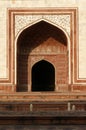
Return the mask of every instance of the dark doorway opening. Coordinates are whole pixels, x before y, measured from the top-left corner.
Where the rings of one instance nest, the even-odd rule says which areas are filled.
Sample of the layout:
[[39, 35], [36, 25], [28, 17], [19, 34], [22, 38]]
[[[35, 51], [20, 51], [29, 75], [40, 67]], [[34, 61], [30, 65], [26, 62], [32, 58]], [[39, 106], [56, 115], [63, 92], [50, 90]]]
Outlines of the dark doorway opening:
[[54, 91], [55, 87], [55, 71], [54, 66], [50, 63], [44, 60], [42, 60], [38, 62], [32, 67], [32, 91]]

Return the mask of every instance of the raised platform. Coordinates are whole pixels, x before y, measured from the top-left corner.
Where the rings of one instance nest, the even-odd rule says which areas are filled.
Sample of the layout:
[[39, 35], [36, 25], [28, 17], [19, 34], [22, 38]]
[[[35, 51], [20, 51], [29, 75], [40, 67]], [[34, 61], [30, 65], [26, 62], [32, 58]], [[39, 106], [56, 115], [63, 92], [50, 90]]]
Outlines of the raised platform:
[[24, 92], [18, 92], [14, 93], [8, 93], [0, 94], [0, 111], [17, 111], [15, 112], [20, 111], [32, 111], [30, 112], [35, 111], [72, 111], [70, 110], [74, 111], [76, 110], [77, 111], [86, 111], [86, 93], [65, 93], [49, 92], [26, 92], [28, 93]]
[[50, 130], [48, 129], [57, 130], [64, 130], [68, 129], [73, 130], [81, 130], [83, 126], [83, 130], [86, 130], [86, 94], [84, 93], [56, 93], [48, 92], [44, 93], [39, 92], [37, 93], [33, 92], [30, 93], [8, 93], [0, 94], [0, 129], [4, 129], [9, 130], [7, 129], [16, 130], [25, 130], [23, 129], [30, 130], [35, 130], [33, 129], [40, 130]]
[[86, 93], [69, 93], [45, 92], [23, 92], [19, 92], [15, 93], [8, 93], [0, 94], [0, 125], [39, 125], [86, 125]]

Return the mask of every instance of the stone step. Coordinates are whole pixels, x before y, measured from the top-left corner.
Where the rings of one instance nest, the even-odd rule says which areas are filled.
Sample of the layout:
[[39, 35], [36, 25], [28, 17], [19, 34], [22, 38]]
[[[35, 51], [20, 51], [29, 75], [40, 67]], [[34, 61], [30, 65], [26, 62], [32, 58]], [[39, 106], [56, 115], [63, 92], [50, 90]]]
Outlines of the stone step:
[[86, 93], [82, 92], [84, 93], [80, 93], [76, 92], [77, 93], [73, 92], [61, 92], [63, 93], [59, 92], [15, 92], [13, 93], [6, 93], [0, 94], [0, 101], [43, 101], [41, 102], [46, 101], [74, 101], [72, 100], [77, 101], [81, 101], [79, 100], [84, 101], [86, 100]]

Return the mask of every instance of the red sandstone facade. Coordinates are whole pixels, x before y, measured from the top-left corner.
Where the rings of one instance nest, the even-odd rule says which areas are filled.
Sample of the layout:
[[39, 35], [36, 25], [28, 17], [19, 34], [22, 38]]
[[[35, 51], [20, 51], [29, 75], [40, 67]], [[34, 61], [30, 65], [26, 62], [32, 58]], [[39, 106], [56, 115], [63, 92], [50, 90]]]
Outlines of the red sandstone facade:
[[[86, 86], [81, 84], [83, 82], [85, 83], [86, 81], [79, 79], [78, 70], [78, 52], [77, 54], [78, 48], [78, 37], [77, 33], [78, 27], [77, 28], [78, 22], [78, 8], [60, 8], [58, 9], [43, 9], [39, 10], [15, 9], [8, 9], [8, 22], [7, 27], [8, 37], [7, 41], [8, 55], [8, 78], [0, 80], [0, 91], [2, 92], [0, 95], [1, 102], [0, 103], [0, 109], [1, 113], [0, 124], [13, 125], [23, 125], [22, 130], [25, 128], [28, 129], [27, 125], [43, 125], [42, 128], [44, 128], [44, 125], [47, 125], [46, 129], [50, 129], [48, 125], [54, 125], [52, 129], [56, 129], [58, 124], [61, 125], [67, 124], [68, 125], [77, 125], [82, 124], [80, 125], [86, 124], [86, 118], [85, 114], [86, 106], [85, 99], [86, 101], [86, 96], [84, 92], [86, 91]], [[16, 16], [21, 15], [21, 16], [26, 15], [34, 15], [32, 14], [39, 15], [53, 15], [64, 15], [64, 16], [68, 15], [70, 18], [70, 34], [62, 27], [54, 23], [43, 18], [40, 19], [35, 22], [20, 29], [20, 30], [15, 37], [16, 23]], [[28, 126], [32, 130], [32, 127]], [[80, 114], [79, 119], [77, 118]], [[3, 117], [5, 113], [5, 118]], [[72, 130], [73, 127], [69, 129]], [[15, 128], [18, 129], [18, 126]], [[78, 128], [80, 128], [76, 126]]]
[[[61, 92], [65, 91], [66, 92], [70, 91], [71, 92], [82, 91], [86, 90], [84, 85], [82, 90], [81, 85], [77, 83], [83, 81], [78, 78], [78, 67], [77, 58], [78, 60], [77, 50], [78, 42], [77, 44], [78, 39], [76, 30], [77, 30], [78, 21], [77, 16], [77, 8], [67, 8], [63, 9], [59, 8], [60, 9], [47, 10], [49, 9], [41, 10], [31, 10], [21, 9], [23, 10], [9, 9], [8, 12], [8, 22], [7, 26], [8, 36], [7, 42], [8, 40], [8, 78], [6, 79], [0, 80], [1, 84], [5, 83], [3, 87], [3, 85], [0, 86], [2, 92], [16, 92], [18, 88], [19, 89], [26, 89], [24, 90], [19, 90], [22, 91], [31, 91], [32, 81], [32, 69], [34, 65], [38, 62], [43, 60], [49, 62], [54, 68], [55, 73], [54, 71], [55, 78], [54, 76], [55, 91], [57, 92]], [[15, 19], [17, 15], [21, 15], [22, 16], [23, 14], [28, 15], [34, 14], [38, 15], [68, 15], [70, 18], [70, 34], [62, 27], [61, 27], [54, 23], [43, 18], [39, 20], [31, 25], [28, 24], [27, 27], [23, 28], [17, 35], [15, 38], [15, 30], [16, 30], [15, 26], [16, 26]]]
[[[7, 18], [8, 16], [7, 31], [8, 35], [7, 40], [7, 45], [8, 51], [7, 55], [8, 59], [7, 63], [8, 73], [8, 78], [6, 79], [1, 79], [0, 82], [0, 88], [1, 92], [11, 92], [22, 91], [31, 92], [32, 88], [32, 69], [34, 65], [38, 62], [43, 60], [51, 64], [54, 68], [54, 81], [55, 89], [53, 89], [57, 92], [85, 92], [86, 89], [85, 84], [80, 84], [86, 82], [83, 78], [83, 80], [79, 78], [79, 71], [78, 66], [79, 68], [78, 53], [78, 9], [76, 8], [61, 8], [57, 9], [51, 9], [53, 10], [45, 9], [38, 10], [16, 9], [8, 9]], [[70, 17], [69, 26], [70, 30], [70, 34], [68, 34], [67, 30], [57, 24], [54, 23], [48, 20], [42, 18], [38, 20], [32, 24], [26, 26], [20, 29], [20, 30], [15, 36], [16, 24], [16, 16], [29, 15], [33, 15], [31, 14], [40, 15], [62, 15], [67, 15]], [[27, 39], [28, 41], [25, 40]]]

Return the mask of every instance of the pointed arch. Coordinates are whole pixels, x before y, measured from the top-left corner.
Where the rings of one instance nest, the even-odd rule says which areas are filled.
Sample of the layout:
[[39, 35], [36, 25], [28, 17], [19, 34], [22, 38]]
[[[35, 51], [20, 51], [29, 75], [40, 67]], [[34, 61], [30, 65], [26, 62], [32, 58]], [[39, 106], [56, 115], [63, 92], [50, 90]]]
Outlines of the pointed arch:
[[62, 30], [62, 31], [67, 38], [68, 47], [69, 49], [70, 43], [70, 37], [66, 30], [62, 27], [57, 24], [56, 24], [53, 22], [47, 19], [43, 18], [42, 18], [40, 19], [39, 19], [29, 24], [28, 24], [22, 28], [21, 28], [17, 34], [15, 39], [15, 43], [17, 43], [18, 38], [21, 34], [22, 32], [28, 28], [30, 28], [30, 27], [35, 25], [36, 24], [41, 22], [42, 21], [43, 21], [54, 26], [59, 29]]
[[42, 60], [33, 65], [31, 75], [32, 73], [32, 91], [54, 91], [55, 89], [55, 69], [53, 65], [45, 60]]
[[[32, 50], [38, 46], [46, 41], [47, 41], [48, 38], [51, 37], [57, 41], [58, 41], [58, 44], [61, 44], [67, 47], [68, 45], [68, 38], [67, 38], [68, 36], [66, 32], [66, 36], [64, 32], [66, 31], [63, 31], [59, 28], [44, 20], [42, 20], [40, 21], [35, 24], [33, 24], [33, 25], [26, 28], [21, 32], [17, 40], [17, 54], [16, 52], [17, 56], [17, 85], [18, 91], [28, 91], [28, 89], [31, 85], [31, 75], [28, 74], [28, 68], [29, 64], [28, 62], [28, 58]], [[23, 58], [23, 62], [22, 60]], [[31, 69], [30, 67], [29, 69]], [[21, 76], [22, 75], [24, 76]]]

